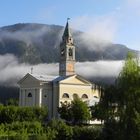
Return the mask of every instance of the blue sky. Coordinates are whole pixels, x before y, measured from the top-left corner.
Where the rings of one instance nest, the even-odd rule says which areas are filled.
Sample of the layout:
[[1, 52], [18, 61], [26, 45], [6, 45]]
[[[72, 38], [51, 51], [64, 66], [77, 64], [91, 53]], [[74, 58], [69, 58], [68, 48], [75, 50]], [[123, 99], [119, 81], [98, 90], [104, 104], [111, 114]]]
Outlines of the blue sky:
[[127, 45], [130, 48], [140, 50], [140, 0], [67, 0], [12, 0], [0, 0], [0, 26], [9, 25], [19, 23], [37, 23], [52, 24], [65, 25], [67, 16], [71, 18], [70, 24], [73, 28], [87, 32], [91, 34], [92, 36], [116, 43], [123, 44]]

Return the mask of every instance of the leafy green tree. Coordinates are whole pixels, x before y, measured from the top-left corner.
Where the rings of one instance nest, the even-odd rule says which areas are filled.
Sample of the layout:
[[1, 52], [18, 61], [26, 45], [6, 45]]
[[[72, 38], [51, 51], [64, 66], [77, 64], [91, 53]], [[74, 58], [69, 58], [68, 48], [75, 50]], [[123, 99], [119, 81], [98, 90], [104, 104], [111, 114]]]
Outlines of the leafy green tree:
[[122, 138], [130, 140], [136, 139], [140, 139], [140, 132], [138, 133], [137, 133], [140, 126], [139, 125], [139, 120], [140, 118], [137, 116], [140, 116], [140, 66], [139, 59], [134, 56], [133, 54], [129, 53], [124, 66], [117, 81], [117, 83], [118, 95], [120, 100], [118, 100], [118, 107], [119, 119], [120, 131], [122, 135]]
[[50, 126], [47, 128], [50, 128], [55, 131], [56, 131], [55, 138], [55, 140], [72, 140], [73, 132], [72, 127], [67, 125], [61, 120], [51, 120], [53, 121], [49, 122], [48, 126]]
[[110, 133], [112, 134], [112, 137], [108, 138], [107, 136], [106, 139], [113, 139], [113, 140], [117, 139], [121, 140], [125, 139], [130, 140], [140, 139], [140, 130], [139, 132], [140, 126], [140, 77], [140, 66], [139, 59], [134, 56], [133, 54], [129, 53], [125, 61], [124, 66], [119, 76], [116, 81], [115, 85], [106, 89], [100, 103], [103, 110], [105, 110], [105, 117], [104, 115], [105, 123], [105, 132], [109, 134], [108, 136], [110, 136], [109, 132]]
[[71, 104], [67, 102], [61, 102], [61, 107], [58, 108], [58, 111], [60, 115], [60, 118], [65, 119], [67, 121], [71, 121], [72, 119], [72, 115]]
[[65, 102], [66, 103], [61, 103], [61, 107], [59, 108], [58, 109], [59, 114], [60, 112], [60, 116], [61, 118], [66, 120], [69, 121], [73, 122], [75, 124], [80, 124], [84, 123], [89, 120], [91, 119], [90, 109], [89, 108], [86, 103], [79, 99], [80, 98], [76, 98], [70, 103], [72, 104]]
[[0, 127], [0, 138], [1, 140], [1, 136], [7, 136], [7, 140], [9, 138], [10, 140], [9, 135], [10, 137], [12, 136], [16, 136], [14, 137], [13, 138], [13, 139], [17, 138], [21, 139], [22, 136], [24, 140], [25, 138], [26, 137], [36, 135], [41, 135], [45, 132], [43, 132], [44, 129], [41, 123], [42, 122], [33, 121], [35, 122], [14, 122], [7, 124], [9, 123], [1, 124]]
[[11, 123], [17, 121], [23, 122], [24, 121], [35, 121], [44, 122], [47, 117], [48, 113], [47, 108], [45, 107], [26, 107], [10, 106], [6, 106], [0, 105], [0, 123]]
[[46, 106], [44, 107], [33, 107], [33, 112], [35, 116], [35, 119], [39, 121], [43, 122], [47, 120], [48, 111]]
[[101, 128], [99, 129], [95, 127], [82, 127], [77, 126], [73, 127], [73, 140], [101, 140]]
[[18, 106], [18, 99], [10, 98], [10, 99], [6, 101], [6, 105], [9, 105]]
[[104, 120], [105, 116], [106, 115], [104, 110], [103, 109], [102, 107], [101, 109], [101, 104], [97, 104], [95, 105], [90, 107], [91, 109], [91, 113], [93, 121], [94, 119], [101, 120], [101, 121]]
[[78, 98], [76, 98], [76, 99], [72, 101], [71, 106], [71, 107], [72, 116], [74, 123], [79, 124], [80, 124], [91, 119], [90, 110], [86, 103], [81, 100]]

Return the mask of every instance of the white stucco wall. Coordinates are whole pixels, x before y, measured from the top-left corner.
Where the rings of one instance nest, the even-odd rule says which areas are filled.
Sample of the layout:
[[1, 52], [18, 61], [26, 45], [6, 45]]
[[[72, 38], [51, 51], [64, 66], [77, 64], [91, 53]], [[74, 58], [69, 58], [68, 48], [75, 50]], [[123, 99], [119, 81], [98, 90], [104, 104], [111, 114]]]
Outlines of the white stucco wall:
[[[39, 89], [35, 88], [21, 88], [20, 90], [19, 105], [22, 106], [39, 106]], [[28, 94], [31, 93], [32, 97], [28, 97]]]

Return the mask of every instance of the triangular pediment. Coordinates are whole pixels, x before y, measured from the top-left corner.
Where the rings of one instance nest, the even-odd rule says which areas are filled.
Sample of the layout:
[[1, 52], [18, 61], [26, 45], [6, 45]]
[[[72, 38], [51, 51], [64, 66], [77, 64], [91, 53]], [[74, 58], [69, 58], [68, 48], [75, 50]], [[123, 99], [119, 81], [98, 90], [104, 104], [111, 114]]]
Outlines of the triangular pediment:
[[38, 83], [39, 83], [39, 80], [34, 77], [28, 73], [19, 81], [18, 82], [19, 85], [25, 84]]
[[60, 83], [68, 84], [72, 84], [83, 85], [92, 85], [92, 83], [79, 75], [72, 75], [74, 76], [70, 76], [60, 81]]

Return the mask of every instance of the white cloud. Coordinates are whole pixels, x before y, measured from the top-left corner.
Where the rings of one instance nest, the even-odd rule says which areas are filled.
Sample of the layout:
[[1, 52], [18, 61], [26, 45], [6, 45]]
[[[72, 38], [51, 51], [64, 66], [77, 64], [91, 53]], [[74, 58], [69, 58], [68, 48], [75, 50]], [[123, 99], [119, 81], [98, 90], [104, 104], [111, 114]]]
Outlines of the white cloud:
[[79, 36], [79, 37], [84, 44], [88, 44], [86, 45], [86, 49], [100, 51], [105, 49], [110, 43], [114, 42], [115, 38], [117, 33], [116, 33], [118, 28], [118, 24], [113, 12], [107, 15], [99, 16], [94, 16], [85, 15], [78, 17], [77, 17], [71, 21], [72, 27], [73, 28], [77, 29], [82, 30], [85, 32]]
[[[32, 26], [31, 28], [32, 24], [28, 25], [30, 26], [25, 26], [24, 28], [24, 25], [22, 29], [15, 32], [5, 31], [7, 30], [2, 30], [0, 36], [0, 40], [2, 43], [3, 39], [4, 38], [13, 39], [25, 42], [27, 45], [28, 46], [34, 42], [35, 40], [35, 42], [39, 42], [41, 45], [43, 42], [42, 43], [43, 39], [42, 37], [44, 34], [52, 32], [52, 28], [48, 26], [43, 25], [35, 29], [35, 28], [31, 30]], [[36, 26], [36, 24], [33, 24], [33, 26]]]
[[58, 70], [57, 71], [58, 64], [42, 64], [34, 65], [24, 64], [26, 63], [19, 64], [17, 58], [14, 56], [10, 54], [6, 54], [8, 55], [0, 55], [0, 84], [15, 85], [16, 85], [17, 81], [26, 74], [31, 72], [31, 70], [32, 66], [34, 70], [32, 70], [36, 73], [43, 74], [47, 74], [56, 75]]
[[[133, 49], [137, 49], [140, 50], [138, 46], [140, 46], [139, 40], [137, 39], [139, 36], [140, 32], [139, 28], [140, 18], [140, 0], [122, 0], [116, 7], [104, 15], [96, 15], [92, 14], [88, 15], [82, 15], [78, 17], [77, 17], [70, 22], [72, 22], [72, 26], [77, 29], [81, 29], [87, 33], [83, 36], [83, 40], [84, 40], [90, 44], [92, 44], [96, 41], [103, 44], [101, 45], [105, 46], [107, 45], [103, 45], [105, 43], [112, 42], [119, 43], [123, 43], [123, 44], [128, 46]], [[92, 45], [88, 45], [91, 46], [89, 49], [93, 49], [92, 46], [95, 47]], [[134, 44], [139, 44], [137, 46]], [[90, 37], [88, 36], [91, 35]], [[136, 42], [134, 43], [131, 42]]]
[[[48, 64], [42, 64], [34, 65], [24, 64], [26, 63], [19, 64], [16, 57], [12, 55], [8, 54], [6, 55], [0, 55], [0, 84], [7, 85], [16, 85], [17, 81], [21, 78], [27, 73], [30, 73], [31, 71], [32, 66], [33, 68], [33, 73], [39, 74], [54, 75], [58, 75], [59, 68], [58, 67], [58, 63]], [[76, 73], [84, 76], [88, 78], [99, 77], [116, 77], [120, 71], [120, 70], [122, 66], [122, 62], [120, 61], [97, 61], [95, 62], [77, 62], [76, 65]]]
[[[72, 20], [72, 27], [75, 28], [80, 29], [84, 31], [89, 35], [90, 35], [92, 41], [93, 40], [102, 41], [113, 42], [113, 40], [114, 40], [117, 28], [117, 22], [115, 18], [110, 14], [111, 15], [99, 16], [100, 17], [90, 16], [86, 15], [78, 17]], [[85, 37], [87, 37], [86, 35]]]
[[123, 61], [96, 61], [94, 62], [82, 62], [84, 63], [80, 62], [76, 63], [76, 68], [78, 74], [79, 72], [79, 74], [89, 78], [92, 77], [117, 77], [120, 72], [123, 65]]

